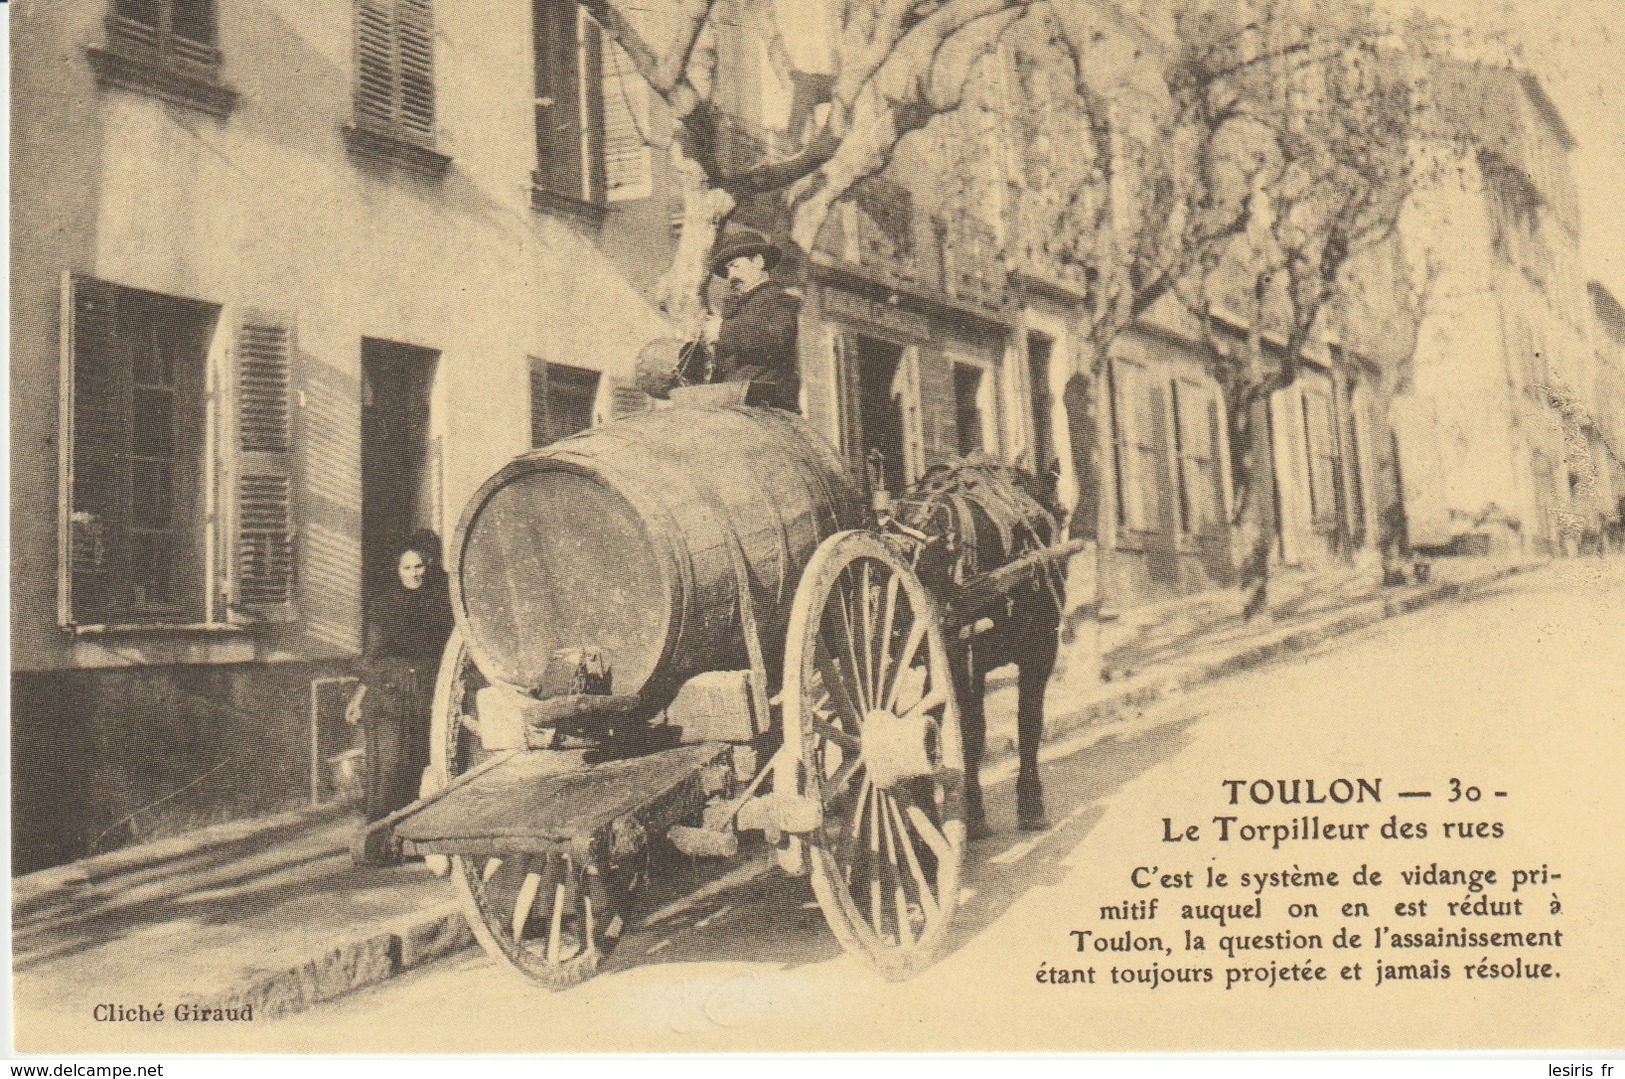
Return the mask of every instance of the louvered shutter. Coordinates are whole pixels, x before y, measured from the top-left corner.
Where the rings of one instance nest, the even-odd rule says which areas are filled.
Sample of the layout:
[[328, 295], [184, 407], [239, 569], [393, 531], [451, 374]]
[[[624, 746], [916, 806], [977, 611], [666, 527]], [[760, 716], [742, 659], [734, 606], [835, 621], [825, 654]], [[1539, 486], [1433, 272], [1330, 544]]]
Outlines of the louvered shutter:
[[435, 133], [433, 62], [433, 14], [431, 0], [396, 0], [395, 39], [398, 63], [399, 97], [398, 114], [399, 134], [408, 140], [427, 146], [433, 144]]
[[654, 407], [653, 399], [635, 386], [617, 381], [611, 384], [611, 419], [619, 419], [623, 417], [651, 411]]
[[1141, 409], [1138, 434], [1141, 471], [1141, 481], [1150, 500], [1147, 515], [1147, 529], [1163, 533], [1173, 533], [1176, 529], [1171, 470], [1168, 466], [1168, 450], [1173, 445], [1169, 428], [1169, 394], [1166, 383], [1159, 379], [1145, 378], [1141, 383], [1143, 391], [1137, 403]]
[[606, 37], [603, 43], [602, 115], [603, 131], [601, 140], [606, 197], [611, 202], [640, 199], [652, 196], [651, 154], [648, 139], [650, 97], [648, 85], [637, 72], [625, 51]]
[[118, 336], [118, 288], [96, 279], [64, 275], [62, 290], [62, 343], [60, 473], [59, 623], [65, 626], [113, 621], [126, 557], [128, 450], [131, 418], [128, 407], [130, 368]]
[[1225, 510], [1224, 487], [1221, 465], [1222, 459], [1220, 405], [1216, 395], [1210, 389], [1207, 394], [1207, 416], [1209, 457], [1207, 494], [1212, 508], [1209, 531], [1220, 533], [1224, 532]]
[[425, 146], [434, 144], [433, 17], [431, 0], [355, 0], [355, 110], [358, 125], [384, 135]]
[[227, 452], [232, 478], [232, 548], [228, 569], [228, 615], [233, 622], [285, 622], [295, 618], [295, 535], [292, 454], [292, 390], [293, 320], [273, 313], [247, 311], [237, 325], [234, 373], [234, 434]]
[[393, 134], [395, 114], [396, 76], [394, 37], [393, 0], [357, 0], [355, 11], [355, 82], [354, 93], [356, 120], [358, 125], [383, 134]]

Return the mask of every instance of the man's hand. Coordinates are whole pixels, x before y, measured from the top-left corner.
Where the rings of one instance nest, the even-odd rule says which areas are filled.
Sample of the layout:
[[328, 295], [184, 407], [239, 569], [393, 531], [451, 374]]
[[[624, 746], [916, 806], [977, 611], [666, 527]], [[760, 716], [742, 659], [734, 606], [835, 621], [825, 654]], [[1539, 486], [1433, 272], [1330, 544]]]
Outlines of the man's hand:
[[701, 331], [701, 341], [707, 344], [714, 344], [719, 338], [722, 327], [723, 319], [720, 314], [713, 313], [707, 317]]

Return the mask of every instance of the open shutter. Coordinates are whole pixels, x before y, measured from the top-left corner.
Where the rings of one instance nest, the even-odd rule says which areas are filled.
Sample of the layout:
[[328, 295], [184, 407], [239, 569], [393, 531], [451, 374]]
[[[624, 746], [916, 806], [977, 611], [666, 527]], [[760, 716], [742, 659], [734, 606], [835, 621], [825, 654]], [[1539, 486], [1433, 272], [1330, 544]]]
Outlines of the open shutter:
[[1219, 399], [1210, 389], [1206, 395], [1208, 450], [1209, 458], [1206, 497], [1211, 510], [1207, 531], [1221, 535], [1225, 530], [1226, 504], [1221, 464], [1223, 455], [1221, 444], [1222, 432]]
[[608, 193], [605, 150], [606, 136], [606, 103], [604, 83], [605, 64], [603, 35], [597, 25], [583, 14], [579, 19], [581, 80], [581, 89], [584, 99], [582, 122], [582, 155], [586, 163], [585, 177], [587, 196], [593, 203], [604, 204]]
[[612, 202], [649, 198], [653, 193], [649, 126], [650, 93], [648, 85], [637, 72], [625, 51], [606, 38], [602, 47], [602, 152], [606, 199]]
[[535, 357], [529, 357], [531, 448], [539, 448], [553, 441], [551, 433], [553, 429], [550, 413], [550, 393], [548, 364]]
[[399, 136], [425, 146], [432, 146], [435, 140], [435, 122], [433, 64], [433, 19], [432, 0], [396, 0], [395, 39], [399, 69]]
[[62, 283], [59, 532], [59, 623], [65, 627], [115, 620], [116, 583], [122, 579], [128, 521], [126, 496], [130, 415], [127, 405], [130, 370], [118, 337], [118, 290], [107, 282], [66, 274]]
[[652, 411], [655, 406], [654, 399], [634, 385], [607, 374], [603, 376], [604, 385], [594, 419], [595, 427], [624, 417]]
[[232, 547], [228, 567], [228, 616], [232, 622], [287, 622], [296, 617], [291, 392], [294, 325], [289, 317], [249, 310], [238, 320], [233, 371], [234, 424], [227, 454], [232, 478]]
[[574, 0], [533, 0], [535, 87], [535, 115], [538, 161], [537, 180], [545, 190], [577, 199], [584, 198], [581, 122], [578, 11]]
[[912, 483], [920, 479], [925, 470], [925, 444], [921, 414], [921, 396], [918, 347], [905, 348], [892, 386], [892, 396], [896, 399], [902, 423], [902, 438], [904, 454], [904, 475], [907, 482]]

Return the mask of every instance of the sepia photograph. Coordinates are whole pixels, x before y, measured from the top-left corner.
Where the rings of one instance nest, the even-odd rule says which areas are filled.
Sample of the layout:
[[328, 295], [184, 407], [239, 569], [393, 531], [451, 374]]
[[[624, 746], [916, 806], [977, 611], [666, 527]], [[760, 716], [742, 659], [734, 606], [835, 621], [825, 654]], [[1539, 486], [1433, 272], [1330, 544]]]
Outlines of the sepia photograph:
[[613, 1053], [1620, 1054], [1625, 1033], [1625, 8], [1616, 0], [34, 0], [9, 8], [11, 1047], [17, 1055]]

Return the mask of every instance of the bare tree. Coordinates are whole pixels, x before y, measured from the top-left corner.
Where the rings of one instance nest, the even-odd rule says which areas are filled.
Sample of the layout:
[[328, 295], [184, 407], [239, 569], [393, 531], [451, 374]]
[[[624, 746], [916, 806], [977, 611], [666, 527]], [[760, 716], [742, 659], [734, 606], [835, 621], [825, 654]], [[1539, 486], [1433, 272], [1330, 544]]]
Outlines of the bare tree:
[[[1274, 530], [1268, 409], [1271, 396], [1296, 381], [1305, 349], [1326, 328], [1326, 316], [1348, 287], [1351, 258], [1393, 237], [1405, 204], [1426, 175], [1433, 155], [1419, 152], [1417, 67], [1386, 44], [1387, 29], [1371, 11], [1346, 6], [1335, 25], [1319, 14], [1311, 26], [1289, 1], [1275, 5], [1260, 31], [1288, 44], [1261, 53], [1268, 58], [1212, 91], [1230, 116], [1236, 141], [1229, 150], [1248, 160], [1249, 210], [1244, 228], [1203, 248], [1191, 272], [1176, 289], [1222, 359], [1214, 365], [1228, 414], [1234, 492], [1233, 552], [1247, 618], [1266, 608], [1269, 561]], [[1238, 343], [1220, 330], [1221, 311], [1236, 318], [1243, 333]]]
[[[974, 63], [1036, 0], [827, 0], [794, 8], [767, 0], [663, 0], [655, 6], [629, 0], [579, 0], [668, 108], [675, 124], [670, 148], [684, 200], [683, 228], [674, 262], [661, 287], [661, 302], [681, 332], [692, 333], [700, 323], [708, 256], [722, 227], [746, 197], [775, 193], [781, 199], [790, 237], [809, 252], [832, 206], [862, 180], [885, 169], [904, 136], [923, 127], [933, 116], [958, 108]], [[771, 55], [785, 63], [784, 34], [819, 34], [829, 46], [828, 96], [794, 135], [789, 152], [736, 153], [749, 120], [726, 109], [716, 75], [719, 52], [739, 37], [747, 22], [772, 43]]]

